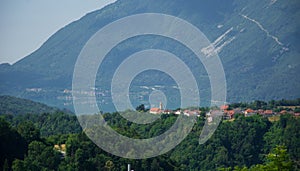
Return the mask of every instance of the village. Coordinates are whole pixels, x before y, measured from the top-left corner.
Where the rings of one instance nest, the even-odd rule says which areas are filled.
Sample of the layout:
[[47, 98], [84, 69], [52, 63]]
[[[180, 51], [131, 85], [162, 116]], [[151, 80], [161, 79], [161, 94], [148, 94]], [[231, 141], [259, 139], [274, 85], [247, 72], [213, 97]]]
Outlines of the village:
[[[300, 108], [300, 106], [281, 106], [276, 108], [276, 110], [266, 109], [267, 110], [262, 109], [240, 108], [241, 107], [235, 108], [230, 107], [230, 105], [223, 105], [218, 108], [213, 110], [218, 110], [222, 111], [223, 115], [223, 120], [232, 120], [236, 114], [241, 114], [247, 117], [255, 115], [260, 115], [264, 117], [269, 117], [278, 116], [286, 114], [290, 114], [296, 116], [294, 117], [299, 117], [300, 113], [298, 109]], [[194, 110], [184, 109], [175, 110], [163, 109], [163, 104], [161, 103], [160, 102], [159, 107], [156, 107], [150, 108], [149, 113], [154, 114], [173, 114], [178, 115], [182, 114], [186, 116], [195, 116], [199, 117], [201, 113], [206, 111], [203, 111], [195, 109]], [[206, 114], [206, 116], [210, 115], [212, 110]]]

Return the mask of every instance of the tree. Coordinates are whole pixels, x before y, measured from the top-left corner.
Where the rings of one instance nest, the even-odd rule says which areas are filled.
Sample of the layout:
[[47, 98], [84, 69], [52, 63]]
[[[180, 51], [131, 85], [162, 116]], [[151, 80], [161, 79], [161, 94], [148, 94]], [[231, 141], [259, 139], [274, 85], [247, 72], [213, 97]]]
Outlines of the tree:
[[143, 112], [147, 111], [146, 110], [144, 104], [142, 104], [136, 107], [136, 111]]
[[26, 169], [24, 165], [24, 161], [17, 159], [13, 161], [12, 168], [13, 171], [22, 171], [26, 170]]
[[84, 165], [85, 161], [84, 152], [83, 150], [79, 148], [79, 149], [76, 150], [75, 155], [75, 160], [76, 170], [77, 170], [79, 171], [84, 169]]
[[113, 162], [111, 160], [107, 160], [109, 161], [106, 161], [105, 166], [105, 168], [109, 171], [111, 171], [114, 166]]
[[8, 160], [6, 158], [3, 165], [3, 171], [9, 171], [9, 167]]
[[153, 159], [153, 160], [150, 166], [150, 170], [152, 171], [156, 171], [160, 170], [160, 166], [157, 160], [158, 159]]
[[66, 143], [66, 148], [67, 156], [72, 156], [70, 157], [74, 156], [76, 151], [79, 147], [80, 141], [78, 140], [78, 136], [74, 134], [75, 135], [70, 135], [67, 140]]
[[275, 147], [272, 152], [267, 155], [267, 159], [268, 161], [265, 168], [269, 170], [276, 170], [280, 171], [287, 170], [285, 171], [292, 170], [292, 162], [289, 157], [289, 155], [285, 146], [284, 146], [279, 145]]
[[17, 130], [20, 135], [25, 139], [28, 144], [33, 141], [41, 139], [40, 138], [40, 133], [39, 129], [37, 129], [31, 121], [23, 121], [25, 122], [21, 122], [17, 127]]
[[60, 153], [54, 150], [52, 146], [47, 146], [42, 142], [38, 141], [34, 141], [30, 143], [28, 147], [28, 155], [24, 160], [26, 169], [27, 168], [47, 168], [52, 170], [56, 170], [57, 169], [60, 162], [60, 157], [61, 157]]
[[[243, 167], [235, 166], [233, 170], [233, 171], [248, 171], [246, 170], [255, 171], [266, 171], [264, 170], [273, 171], [288, 171], [293, 170], [292, 163], [287, 152], [287, 150], [285, 146], [277, 145], [273, 150], [272, 148], [272, 152], [267, 155], [267, 161], [263, 164], [258, 164], [253, 166], [248, 169], [247, 167]], [[232, 170], [231, 168], [220, 168], [219, 170], [227, 171], [228, 170]]]
[[4, 170], [5, 160], [7, 164], [10, 165], [15, 158], [22, 159], [23, 159], [24, 155], [26, 151], [26, 145], [25, 141], [17, 131], [11, 127], [9, 123], [4, 120], [5, 119], [0, 118], [0, 170]]

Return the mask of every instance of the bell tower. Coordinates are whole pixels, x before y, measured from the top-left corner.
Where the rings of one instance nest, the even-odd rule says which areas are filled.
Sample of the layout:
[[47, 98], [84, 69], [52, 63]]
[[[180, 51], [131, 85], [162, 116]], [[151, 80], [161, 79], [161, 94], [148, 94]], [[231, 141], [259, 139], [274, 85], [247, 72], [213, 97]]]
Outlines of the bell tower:
[[160, 110], [163, 110], [163, 106], [162, 102], [160, 102], [159, 107]]

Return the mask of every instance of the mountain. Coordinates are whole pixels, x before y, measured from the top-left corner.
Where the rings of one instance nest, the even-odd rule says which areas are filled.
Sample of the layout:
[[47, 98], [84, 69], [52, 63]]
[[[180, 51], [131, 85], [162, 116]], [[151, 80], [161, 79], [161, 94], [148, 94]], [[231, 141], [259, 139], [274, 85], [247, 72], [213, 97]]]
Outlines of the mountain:
[[[61, 111], [61, 110], [55, 107], [51, 107], [41, 103], [32, 101], [31, 100], [19, 98], [11, 96], [0, 96], [0, 114], [13, 114], [17, 115], [24, 114], [35, 114], [52, 113], [56, 112]], [[70, 111], [66, 111], [64, 112], [70, 113]]]
[[[51, 105], [72, 109], [72, 99], [71, 95], [72, 77], [75, 63], [81, 50], [89, 38], [104, 26], [116, 20], [130, 15], [142, 13], [162, 13], [172, 15], [184, 19], [199, 28], [216, 48], [224, 68], [227, 82], [227, 102], [233, 102], [257, 100], [285, 99], [292, 99], [300, 97], [300, 78], [298, 74], [300, 70], [300, 49], [299, 32], [300, 4], [297, 0], [255, 0], [251, 1], [229, 0], [225, 1], [219, 0], [193, 0], [189, 1], [177, 0], [147, 0], [143, 1], [135, 0], [120, 0], [99, 10], [92, 12], [61, 29], [48, 39], [39, 49], [12, 65], [6, 64], [0, 64], [0, 94], [4, 94], [27, 98]], [[192, 52], [185, 47], [171, 40], [158, 36], [141, 36], [123, 42], [115, 47], [106, 57], [104, 68], [97, 73], [104, 75], [96, 81], [101, 95], [99, 102], [103, 109], [108, 111], [112, 110], [110, 94], [110, 80], [116, 68], [125, 58], [134, 53], [145, 49], [152, 48], [167, 50], [179, 56], [189, 67], [204, 74], [196, 81], [200, 86], [201, 98], [209, 99], [210, 95], [209, 86], [209, 80], [202, 64], [195, 61], [195, 57]], [[167, 87], [174, 86], [174, 81], [165, 74], [158, 72], [148, 72], [137, 76], [134, 81], [135, 86], [131, 87], [133, 104], [147, 103], [149, 94], [148, 89], [157, 89], [157, 85]], [[174, 96], [167, 106], [171, 108], [179, 105], [176, 99], [178, 92], [166, 92]]]

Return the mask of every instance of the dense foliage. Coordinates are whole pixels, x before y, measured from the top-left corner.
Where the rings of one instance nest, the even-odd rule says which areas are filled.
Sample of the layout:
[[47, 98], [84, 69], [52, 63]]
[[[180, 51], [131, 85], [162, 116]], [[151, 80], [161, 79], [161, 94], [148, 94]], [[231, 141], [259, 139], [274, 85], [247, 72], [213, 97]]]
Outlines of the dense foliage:
[[37, 114], [48, 113], [53, 113], [57, 111], [59, 111], [59, 109], [54, 107], [50, 107], [44, 104], [40, 103], [25, 99], [15, 97], [11, 96], [3, 95], [4, 96], [0, 96], [0, 113], [3, 114], [20, 114], [33, 113]]
[[[299, 133], [300, 120], [291, 115], [282, 115], [279, 121], [271, 123], [267, 118], [260, 116], [245, 117], [241, 115], [237, 115], [234, 121], [223, 121], [218, 128], [214, 135], [204, 144], [200, 145], [198, 141], [200, 133], [205, 121], [204, 116], [200, 116], [192, 131], [185, 140], [174, 149], [167, 153], [158, 157], [140, 160], [131, 160], [117, 157], [107, 153], [96, 146], [81, 130], [75, 116], [62, 113], [54, 113], [56, 114], [30, 115], [1, 115], [0, 124], [0, 137], [1, 141], [0, 152], [1, 169], [26, 170], [126, 170], [127, 164], [131, 164], [132, 169], [138, 170], [215, 170], [264, 169], [272, 166], [288, 168], [288, 170], [295, 170], [300, 168], [299, 161], [300, 148]], [[138, 138], [146, 138], [161, 134], [173, 124], [177, 117], [176, 115], [162, 115], [161, 119], [148, 125], [140, 125], [129, 122], [117, 113], [108, 114], [103, 114], [109, 125], [117, 131], [127, 136]], [[66, 144], [66, 155], [54, 149], [54, 144]], [[271, 157], [278, 153], [279, 158]]]
[[275, 101], [276, 100], [272, 100], [268, 102], [257, 100], [254, 101], [249, 103], [242, 103], [244, 102], [237, 103], [233, 103], [228, 106], [231, 108], [243, 108], [260, 109], [265, 109], [263, 110], [270, 109], [275, 109], [279, 110], [279, 111], [284, 109], [289, 110], [292, 108], [290, 107], [295, 107], [295, 112], [299, 112], [299, 108], [298, 108], [300, 105], [300, 98], [298, 98], [294, 100], [288, 100], [284, 99]]
[[[1, 116], [7, 120], [7, 121], [11, 123], [12, 126], [19, 127], [23, 125], [24, 125], [24, 121], [34, 123], [34, 126], [39, 129], [40, 135], [43, 137], [47, 136], [60, 134], [77, 133], [81, 132], [81, 128], [79, 124], [75, 115], [63, 113], [61, 112], [57, 112], [52, 114], [46, 113], [38, 115], [36, 114], [13, 115], [3, 115]], [[22, 127], [26, 128], [26, 125]]]

